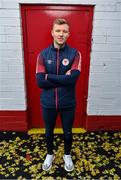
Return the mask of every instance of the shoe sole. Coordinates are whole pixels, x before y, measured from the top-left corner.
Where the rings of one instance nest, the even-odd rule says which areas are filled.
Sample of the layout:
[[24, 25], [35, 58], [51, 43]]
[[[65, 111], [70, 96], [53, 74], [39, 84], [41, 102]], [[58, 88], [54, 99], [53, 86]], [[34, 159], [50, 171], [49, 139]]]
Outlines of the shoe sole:
[[53, 161], [54, 161], [55, 157], [56, 156], [54, 156], [51, 164], [48, 169], [44, 169], [43, 164], [42, 166], [42, 170], [47, 171], [49, 171], [51, 169]]

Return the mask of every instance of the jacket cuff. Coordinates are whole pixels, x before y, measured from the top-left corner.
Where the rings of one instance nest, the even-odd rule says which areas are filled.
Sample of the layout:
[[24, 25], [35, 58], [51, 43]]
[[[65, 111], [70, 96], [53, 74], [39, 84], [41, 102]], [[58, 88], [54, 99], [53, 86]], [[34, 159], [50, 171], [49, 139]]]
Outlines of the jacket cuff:
[[47, 80], [52, 80], [55, 76], [55, 74], [48, 74], [47, 78], [49, 79]]

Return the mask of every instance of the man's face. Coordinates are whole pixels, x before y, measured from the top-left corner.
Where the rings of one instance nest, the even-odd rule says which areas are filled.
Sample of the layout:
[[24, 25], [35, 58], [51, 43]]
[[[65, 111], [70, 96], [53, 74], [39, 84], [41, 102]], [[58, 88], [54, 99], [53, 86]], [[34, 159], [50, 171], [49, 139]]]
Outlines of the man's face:
[[59, 24], [54, 24], [53, 28], [51, 34], [52, 32], [53, 41], [54, 39], [54, 44], [58, 46], [63, 46], [64, 45], [66, 41], [69, 36], [69, 26], [67, 24], [57, 25]]

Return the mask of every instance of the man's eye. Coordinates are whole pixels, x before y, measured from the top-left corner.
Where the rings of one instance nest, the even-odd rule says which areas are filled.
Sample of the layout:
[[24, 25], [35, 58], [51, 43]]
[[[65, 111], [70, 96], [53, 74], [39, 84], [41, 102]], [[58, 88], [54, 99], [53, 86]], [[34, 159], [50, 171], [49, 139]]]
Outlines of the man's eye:
[[[57, 33], [61, 32], [61, 30], [55, 30], [56, 33], [57, 31]], [[64, 33], [68, 33], [68, 31], [64, 30], [62, 32]]]
[[62, 32], [67, 33], [69, 32], [65, 30]]
[[60, 32], [60, 30], [56, 30], [56, 32]]

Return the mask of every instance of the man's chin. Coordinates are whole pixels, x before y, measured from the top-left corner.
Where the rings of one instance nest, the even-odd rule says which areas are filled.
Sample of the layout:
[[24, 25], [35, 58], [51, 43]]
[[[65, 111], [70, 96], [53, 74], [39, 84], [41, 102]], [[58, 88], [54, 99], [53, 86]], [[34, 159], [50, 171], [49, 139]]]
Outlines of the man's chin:
[[63, 41], [62, 43], [60, 42], [56, 43], [60, 46], [64, 46], [65, 43]]

